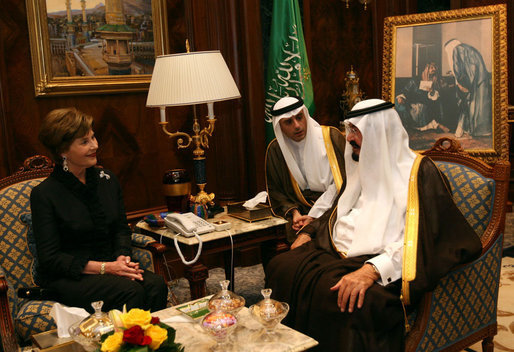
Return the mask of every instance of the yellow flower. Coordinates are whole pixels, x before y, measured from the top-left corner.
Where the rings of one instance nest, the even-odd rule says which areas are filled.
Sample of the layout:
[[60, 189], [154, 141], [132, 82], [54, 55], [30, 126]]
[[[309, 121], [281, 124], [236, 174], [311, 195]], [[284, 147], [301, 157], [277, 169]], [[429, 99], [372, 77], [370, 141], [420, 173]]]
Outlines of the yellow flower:
[[167, 330], [160, 327], [156, 325], [150, 325], [145, 331], [145, 335], [151, 337], [152, 341], [149, 346], [152, 350], [154, 350], [158, 349], [163, 342], [167, 339]]
[[107, 337], [101, 346], [101, 351], [104, 352], [118, 352], [122, 344], [123, 334], [122, 332], [115, 332], [115, 333]]
[[108, 315], [112, 322], [114, 326], [114, 328], [116, 332], [124, 330], [121, 328], [124, 328], [123, 321], [122, 322], [121, 317], [122, 313], [118, 310], [116, 309], [112, 309], [114, 310], [109, 311]]
[[138, 308], [132, 308], [129, 312], [125, 314], [121, 314], [121, 319], [126, 329], [128, 329], [136, 325], [140, 325], [143, 330], [146, 330], [150, 324], [151, 318], [150, 311], [146, 311]]

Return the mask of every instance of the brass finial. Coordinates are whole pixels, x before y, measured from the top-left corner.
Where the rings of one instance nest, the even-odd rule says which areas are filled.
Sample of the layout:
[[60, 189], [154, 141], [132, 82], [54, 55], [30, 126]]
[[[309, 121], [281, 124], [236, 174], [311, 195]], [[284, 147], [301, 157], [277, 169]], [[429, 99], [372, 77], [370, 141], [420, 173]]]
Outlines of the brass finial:
[[189, 53], [190, 51], [190, 47], [188, 39], [186, 39], [186, 52]]

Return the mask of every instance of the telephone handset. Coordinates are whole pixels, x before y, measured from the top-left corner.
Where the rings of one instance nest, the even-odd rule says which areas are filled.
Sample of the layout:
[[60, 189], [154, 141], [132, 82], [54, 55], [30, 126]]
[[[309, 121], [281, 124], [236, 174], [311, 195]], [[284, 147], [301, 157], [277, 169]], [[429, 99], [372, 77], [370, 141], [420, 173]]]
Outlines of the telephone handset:
[[194, 236], [194, 233], [201, 234], [214, 231], [215, 229], [214, 225], [211, 224], [205, 220], [197, 216], [191, 212], [182, 214], [172, 213], [167, 215], [164, 220], [167, 226], [174, 231], [186, 237], [190, 237]]
[[196, 236], [198, 243], [198, 251], [195, 257], [191, 261], [187, 261], [184, 257], [180, 249], [176, 235], [174, 239], [174, 245], [183, 263], [187, 265], [191, 265], [197, 261], [201, 253], [203, 243], [199, 235], [205, 233], [214, 231], [216, 227], [205, 220], [197, 216], [191, 212], [182, 214], [172, 213], [167, 215], [164, 219], [166, 225], [172, 230], [183, 236], [188, 237]]

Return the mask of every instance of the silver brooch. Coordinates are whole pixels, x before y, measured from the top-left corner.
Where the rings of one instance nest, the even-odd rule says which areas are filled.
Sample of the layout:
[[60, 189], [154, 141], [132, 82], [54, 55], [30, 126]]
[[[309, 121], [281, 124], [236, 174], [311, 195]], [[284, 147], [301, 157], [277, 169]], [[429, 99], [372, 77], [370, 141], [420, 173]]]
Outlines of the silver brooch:
[[106, 174], [102, 169], [99, 174], [100, 179], [101, 178], [105, 177], [108, 181], [110, 179], [110, 175]]

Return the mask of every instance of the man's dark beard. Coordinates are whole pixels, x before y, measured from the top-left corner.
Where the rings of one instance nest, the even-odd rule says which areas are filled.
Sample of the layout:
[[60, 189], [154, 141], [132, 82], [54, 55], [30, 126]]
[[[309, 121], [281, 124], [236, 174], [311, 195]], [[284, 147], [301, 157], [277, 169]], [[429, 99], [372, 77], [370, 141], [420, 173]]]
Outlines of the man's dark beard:
[[[353, 151], [352, 155], [351, 155], [353, 160], [357, 162], [359, 161], [359, 155], [354, 152]], [[356, 142], [352, 140], [352, 141], [349, 142], [350, 145], [355, 148], [360, 149], [360, 147]]]

